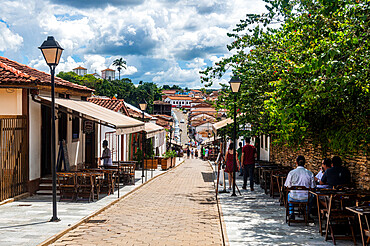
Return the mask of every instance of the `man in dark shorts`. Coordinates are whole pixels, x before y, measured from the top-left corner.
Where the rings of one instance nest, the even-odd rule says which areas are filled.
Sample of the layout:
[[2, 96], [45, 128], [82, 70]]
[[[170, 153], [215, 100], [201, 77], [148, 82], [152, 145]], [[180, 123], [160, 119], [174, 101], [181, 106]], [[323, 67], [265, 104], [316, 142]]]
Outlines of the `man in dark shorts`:
[[345, 185], [350, 184], [351, 182], [351, 178], [350, 171], [346, 168], [342, 166], [342, 161], [340, 157], [335, 155], [332, 159], [332, 167], [326, 170], [324, 174], [321, 179], [320, 183], [321, 185], [326, 184], [330, 186]]
[[256, 148], [252, 145], [250, 143], [250, 138], [246, 138], [246, 144], [242, 149], [242, 154], [241, 158], [242, 162], [241, 164], [243, 169], [243, 179], [244, 181], [242, 189], [246, 189], [248, 176], [249, 176], [250, 182], [250, 187], [251, 191], [254, 191], [254, 176], [255, 158], [257, 157], [257, 153]]

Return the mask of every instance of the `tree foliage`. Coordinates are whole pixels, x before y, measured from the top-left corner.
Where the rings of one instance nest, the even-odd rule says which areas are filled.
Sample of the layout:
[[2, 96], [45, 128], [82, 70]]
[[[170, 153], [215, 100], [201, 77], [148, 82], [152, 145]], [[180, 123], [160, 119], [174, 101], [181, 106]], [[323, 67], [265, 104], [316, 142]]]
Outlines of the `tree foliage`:
[[[238, 113], [244, 113], [239, 117], [242, 123], [251, 122], [253, 134], [263, 133], [272, 135], [275, 142], [298, 146], [308, 138], [325, 148], [337, 152], [349, 152], [361, 149], [367, 152], [370, 138], [369, 113], [370, 86], [369, 82], [370, 74], [369, 61], [370, 57], [369, 44], [370, 28], [369, 1], [363, 0], [320, 0], [316, 1], [310, 0], [265, 0], [268, 13], [262, 14], [248, 14], [228, 36], [236, 39], [227, 48], [235, 54], [230, 57], [223, 59], [214, 66], [202, 71], [202, 81], [208, 85], [212, 84], [213, 80], [222, 76], [230, 69], [233, 75], [239, 76], [243, 82], [237, 103]], [[229, 108], [232, 115], [233, 98], [225, 85], [217, 106], [221, 108]]]
[[117, 99], [124, 99], [128, 103], [138, 107], [140, 102], [144, 99], [147, 101], [148, 105], [147, 111], [151, 113], [153, 109], [153, 101], [157, 100], [161, 100], [161, 88], [158, 87], [157, 84], [150, 82], [143, 82], [137, 86], [134, 85], [131, 80], [127, 78], [123, 78], [122, 80], [114, 80], [112, 81], [95, 78], [93, 75], [80, 76], [73, 72], [60, 72], [57, 76], [68, 81], [72, 82], [77, 84], [84, 85], [90, 88], [95, 89], [95, 95], [102, 96], [106, 96], [111, 98], [115, 95]]

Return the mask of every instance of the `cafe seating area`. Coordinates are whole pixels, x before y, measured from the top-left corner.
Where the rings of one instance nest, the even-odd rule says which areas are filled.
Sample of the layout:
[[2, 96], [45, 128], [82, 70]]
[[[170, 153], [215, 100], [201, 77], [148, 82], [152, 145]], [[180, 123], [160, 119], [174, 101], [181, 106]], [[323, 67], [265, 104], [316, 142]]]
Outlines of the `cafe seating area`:
[[[319, 189], [321, 188], [310, 189], [305, 187], [295, 186], [288, 188], [284, 186], [284, 184], [289, 172], [293, 168], [284, 166], [271, 162], [260, 161], [256, 164], [255, 171], [255, 183], [260, 185], [264, 193], [272, 198], [279, 199], [279, 205], [285, 207], [285, 213], [286, 223], [290, 226], [306, 226], [310, 223], [314, 223], [318, 225], [319, 231], [317, 231], [325, 241], [331, 242], [335, 245], [340, 244], [340, 240], [349, 240], [356, 244], [359, 238], [362, 246], [369, 245], [370, 241], [369, 229], [370, 230], [368, 218], [370, 214], [370, 191], [361, 189], [352, 186], [339, 186], [328, 189]], [[303, 190], [308, 192], [307, 202], [288, 202], [288, 193], [292, 190]], [[290, 210], [293, 211], [293, 216], [289, 216], [289, 204], [291, 204]]]
[[119, 190], [122, 185], [135, 185], [135, 170], [137, 162], [135, 161], [120, 161], [118, 162], [114, 162], [112, 166], [107, 167], [101, 166], [97, 168], [85, 168], [75, 171], [67, 171], [57, 172], [57, 188], [60, 193], [60, 200], [75, 201], [85, 200], [89, 202], [99, 200], [100, 194], [105, 194], [109, 195], [114, 194], [115, 190]]

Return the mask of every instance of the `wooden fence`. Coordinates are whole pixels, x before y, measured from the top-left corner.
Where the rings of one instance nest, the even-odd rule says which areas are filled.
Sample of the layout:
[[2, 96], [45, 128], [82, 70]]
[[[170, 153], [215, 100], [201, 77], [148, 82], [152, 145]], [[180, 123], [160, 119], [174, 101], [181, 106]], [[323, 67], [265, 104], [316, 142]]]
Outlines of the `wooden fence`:
[[0, 201], [19, 195], [23, 193], [27, 192], [28, 174], [28, 147], [27, 124], [27, 116], [0, 116]]

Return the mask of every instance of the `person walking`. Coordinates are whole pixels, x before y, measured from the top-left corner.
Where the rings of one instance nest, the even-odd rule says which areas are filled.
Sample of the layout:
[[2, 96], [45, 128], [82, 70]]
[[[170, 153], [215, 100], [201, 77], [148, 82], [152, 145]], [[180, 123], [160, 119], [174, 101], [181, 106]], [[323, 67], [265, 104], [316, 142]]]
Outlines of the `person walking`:
[[194, 150], [192, 148], [191, 150], [191, 159], [193, 159], [194, 154]]
[[187, 159], [191, 158], [190, 157], [190, 148], [188, 147], [186, 151], [187, 155]]
[[242, 156], [241, 156], [243, 172], [243, 184], [242, 188], [246, 190], [248, 176], [249, 176], [250, 182], [250, 190], [254, 192], [254, 176], [255, 158], [257, 157], [257, 153], [256, 148], [252, 145], [250, 143], [250, 138], [246, 138], [246, 144], [242, 149]]
[[[239, 142], [239, 148], [237, 150], [237, 155], [239, 162], [240, 163], [241, 163], [242, 149], [242, 144], [243, 143]], [[239, 176], [243, 176], [243, 168], [240, 168]]]
[[[231, 185], [233, 184], [233, 174], [234, 156], [234, 143], [230, 143], [228, 150], [225, 157], [226, 163], [225, 172], [228, 173], [229, 183], [229, 189], [231, 189]], [[237, 171], [239, 166], [239, 162], [237, 158], [236, 159], [237, 163], [236, 168], [237, 168], [236, 173]]]
[[198, 158], [198, 149], [195, 149], [195, 158]]

